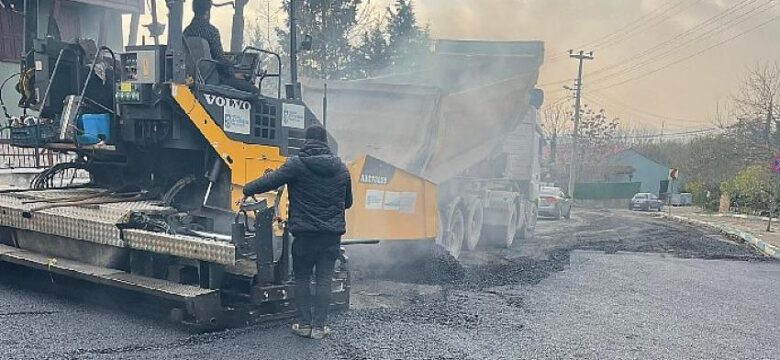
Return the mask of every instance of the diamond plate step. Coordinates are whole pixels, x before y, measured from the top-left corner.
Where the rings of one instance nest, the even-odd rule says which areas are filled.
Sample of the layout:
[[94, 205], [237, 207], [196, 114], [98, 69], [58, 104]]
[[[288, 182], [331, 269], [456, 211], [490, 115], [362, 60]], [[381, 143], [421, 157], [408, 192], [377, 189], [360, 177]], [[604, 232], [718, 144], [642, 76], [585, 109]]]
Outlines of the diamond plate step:
[[6, 193], [0, 193], [0, 226], [32, 231], [117, 247], [124, 247], [216, 263], [230, 265], [235, 263], [235, 247], [227, 242], [190, 236], [159, 233], [135, 229], [128, 229], [122, 234], [116, 225], [127, 214], [132, 211], [158, 212], [172, 210], [153, 201], [133, 201], [94, 205], [87, 205], [53, 208], [33, 212], [31, 216], [25, 218], [22, 214], [47, 203], [42, 202], [28, 203], [32, 201], [50, 199], [75, 198], [95, 193], [99, 190], [85, 189], [71, 189], [69, 190], [52, 190]]

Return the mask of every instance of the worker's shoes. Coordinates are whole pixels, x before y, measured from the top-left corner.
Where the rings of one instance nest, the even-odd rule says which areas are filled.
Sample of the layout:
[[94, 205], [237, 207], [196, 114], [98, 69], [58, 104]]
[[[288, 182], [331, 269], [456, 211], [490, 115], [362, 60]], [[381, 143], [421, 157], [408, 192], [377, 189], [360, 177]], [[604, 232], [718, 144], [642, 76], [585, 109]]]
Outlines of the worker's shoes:
[[311, 328], [311, 333], [310, 337], [313, 339], [321, 340], [329, 336], [331, 332], [330, 328], [326, 326], [322, 327], [316, 327], [312, 329]]
[[302, 325], [296, 322], [292, 324], [291, 331], [295, 334], [299, 336], [308, 338], [311, 337], [312, 333], [312, 327], [309, 325]]

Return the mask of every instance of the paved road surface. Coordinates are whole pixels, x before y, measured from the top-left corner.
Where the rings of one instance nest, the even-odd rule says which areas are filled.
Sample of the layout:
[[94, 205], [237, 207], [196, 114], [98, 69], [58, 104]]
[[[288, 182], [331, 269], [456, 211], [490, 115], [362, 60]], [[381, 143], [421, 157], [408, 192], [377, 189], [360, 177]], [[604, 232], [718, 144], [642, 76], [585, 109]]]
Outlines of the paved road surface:
[[7, 359], [361, 359], [397, 358], [402, 359], [631, 358], [777, 358], [780, 351], [776, 336], [780, 331], [780, 320], [774, 315], [780, 290], [775, 280], [780, 274], [780, 263], [766, 260], [713, 234], [624, 211], [578, 211], [572, 220], [563, 222], [541, 221], [537, 238], [511, 250], [494, 250], [465, 256], [466, 276], [457, 282], [436, 273], [414, 283], [396, 273], [384, 278], [364, 278], [355, 285], [353, 310], [334, 317], [335, 337], [321, 342], [293, 337], [282, 324], [270, 324], [195, 336], [149, 319], [140, 318], [110, 307], [96, 307], [33, 290], [8, 279], [0, 280], [0, 354]]

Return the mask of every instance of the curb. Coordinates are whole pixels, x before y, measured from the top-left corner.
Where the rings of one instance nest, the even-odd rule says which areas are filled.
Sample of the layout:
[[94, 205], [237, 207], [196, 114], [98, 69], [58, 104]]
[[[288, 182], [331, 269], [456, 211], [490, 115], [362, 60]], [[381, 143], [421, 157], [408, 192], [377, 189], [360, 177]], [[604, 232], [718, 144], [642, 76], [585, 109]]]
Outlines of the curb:
[[[767, 217], [757, 216], [753, 215], [739, 214], [727, 213], [723, 213], [725, 214], [715, 214], [711, 216], [718, 217], [727, 217], [741, 219], [754, 220], [763, 221], [767, 221], [770, 219]], [[772, 221], [778, 221], [777, 217], [773, 217]]]
[[[699, 216], [713, 217], [717, 218], [718, 217], [727, 217], [732, 218], [750, 220], [763, 221], [767, 221], [770, 219], [766, 217], [751, 215], [744, 214], [728, 213], [699, 213]], [[779, 220], [777, 217], [773, 217], [773, 221]]]
[[751, 245], [765, 255], [773, 258], [780, 259], [780, 249], [776, 246], [767, 243], [748, 232], [743, 231], [732, 226], [718, 224], [701, 220], [675, 215], [664, 214], [660, 217], [694, 225], [708, 227], [728, 236], [745, 242]]

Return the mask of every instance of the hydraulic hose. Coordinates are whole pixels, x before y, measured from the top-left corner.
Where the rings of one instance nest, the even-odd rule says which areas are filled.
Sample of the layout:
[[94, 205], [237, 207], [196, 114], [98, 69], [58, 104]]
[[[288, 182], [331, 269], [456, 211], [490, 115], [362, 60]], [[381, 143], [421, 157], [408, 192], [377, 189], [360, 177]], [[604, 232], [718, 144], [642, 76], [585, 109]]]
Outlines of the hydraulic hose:
[[16, 76], [20, 76], [22, 74], [20, 73], [16, 73], [12, 74], [4, 80], [0, 86], [0, 105], [2, 108], [4, 115], [9, 122], [8, 126], [0, 128], [0, 130], [6, 129], [6, 128], [10, 127], [10, 123], [11, 117], [6, 106], [3, 98], [3, 94], [2, 92], [7, 82], [11, 79]]

